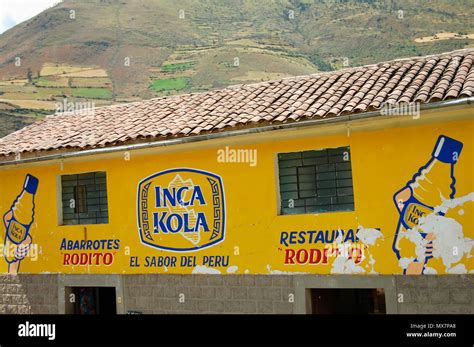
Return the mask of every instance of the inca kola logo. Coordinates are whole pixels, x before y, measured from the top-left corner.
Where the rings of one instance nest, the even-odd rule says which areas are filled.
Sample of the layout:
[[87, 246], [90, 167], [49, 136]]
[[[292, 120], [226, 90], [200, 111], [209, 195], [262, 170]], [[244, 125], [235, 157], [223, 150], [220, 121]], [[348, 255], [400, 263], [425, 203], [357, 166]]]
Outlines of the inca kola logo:
[[223, 185], [221, 177], [212, 173], [200, 170], [187, 168], [181, 168], [163, 171], [146, 178], [139, 183], [137, 197], [137, 207], [138, 227], [141, 240], [146, 245], [163, 250], [181, 252], [198, 250], [212, 246], [224, 240], [225, 234], [225, 203]]

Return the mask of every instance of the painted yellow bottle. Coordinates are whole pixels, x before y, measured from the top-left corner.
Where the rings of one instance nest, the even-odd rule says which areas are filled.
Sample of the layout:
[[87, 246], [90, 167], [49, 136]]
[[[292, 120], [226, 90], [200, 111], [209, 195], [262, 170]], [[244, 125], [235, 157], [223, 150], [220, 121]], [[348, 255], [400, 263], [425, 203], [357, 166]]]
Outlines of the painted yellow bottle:
[[[399, 259], [402, 257], [400, 253], [399, 242], [399, 237], [419, 224], [421, 218], [433, 212], [434, 208], [442, 203], [444, 199], [449, 199], [454, 197], [455, 193], [455, 187], [454, 166], [458, 160], [463, 144], [460, 142], [446, 136], [440, 136], [433, 150], [431, 158], [426, 165], [423, 165], [408, 184], [394, 195], [394, 201], [399, 210], [400, 217], [394, 241], [393, 248]], [[418, 256], [414, 261], [424, 265], [432, 256], [432, 240], [427, 239], [426, 250], [424, 256]], [[420, 232], [422, 238], [425, 239], [428, 235]]]
[[[27, 237], [31, 226], [34, 220], [35, 208], [35, 203], [34, 201], [39, 182], [37, 178], [31, 175], [27, 175], [22, 191], [15, 200], [10, 209], [7, 213], [4, 218], [7, 222], [5, 246], [9, 241], [16, 245], [18, 245], [24, 241]], [[14, 256], [9, 252], [5, 254], [9, 262], [14, 260]]]

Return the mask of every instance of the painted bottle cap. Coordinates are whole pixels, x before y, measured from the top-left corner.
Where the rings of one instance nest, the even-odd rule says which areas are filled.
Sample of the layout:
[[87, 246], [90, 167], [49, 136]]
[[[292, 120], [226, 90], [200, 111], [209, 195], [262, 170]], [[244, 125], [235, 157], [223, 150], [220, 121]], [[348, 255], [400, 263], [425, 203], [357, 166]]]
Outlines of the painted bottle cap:
[[432, 156], [442, 162], [452, 164], [456, 163], [458, 159], [462, 149], [463, 145], [462, 143], [449, 137], [441, 135], [438, 139], [433, 152]]
[[29, 174], [28, 174], [25, 180], [24, 187], [25, 191], [31, 194], [36, 194], [39, 182], [39, 180], [35, 177]]

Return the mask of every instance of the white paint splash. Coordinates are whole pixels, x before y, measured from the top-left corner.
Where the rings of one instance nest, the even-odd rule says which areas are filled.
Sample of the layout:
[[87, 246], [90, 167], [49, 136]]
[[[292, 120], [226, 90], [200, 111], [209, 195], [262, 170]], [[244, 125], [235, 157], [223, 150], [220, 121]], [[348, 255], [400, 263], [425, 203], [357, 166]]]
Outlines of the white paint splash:
[[[354, 259], [347, 257], [342, 257], [336, 256], [335, 260], [333, 261], [330, 273], [342, 274], [347, 273], [362, 273], [366, 271], [360, 266], [356, 265]], [[348, 246], [343, 241], [341, 228], [337, 235], [336, 242], [337, 244], [343, 247]]]
[[[426, 247], [429, 242], [421, 236], [420, 232], [433, 235], [433, 250], [432, 254], [433, 258], [440, 258], [445, 268], [446, 273], [468, 273], [464, 264], [455, 264], [461, 261], [465, 254], [469, 259], [471, 251], [474, 246], [474, 239], [464, 237], [463, 228], [459, 222], [452, 218], [444, 216], [438, 215], [439, 212], [445, 214], [451, 209], [462, 207], [464, 203], [474, 201], [474, 192], [458, 198], [449, 199], [442, 198], [442, 204], [434, 208], [433, 212], [419, 219], [419, 225], [402, 233], [399, 239], [406, 238], [415, 245], [416, 260], [423, 261], [425, 258]], [[399, 262], [400, 267], [406, 269], [408, 265], [415, 258], [401, 258]], [[424, 274], [437, 273], [434, 269], [425, 266]]]
[[227, 268], [226, 272], [229, 273], [236, 273], [238, 269], [238, 267], [236, 266], [231, 266]]
[[203, 265], [198, 265], [193, 269], [192, 274], [220, 274], [221, 272], [219, 270], [211, 268], [209, 268]]
[[452, 209], [461, 206], [465, 203], [470, 201], [474, 201], [474, 192], [473, 192], [461, 197], [450, 199], [446, 199], [442, 197], [442, 204], [434, 208], [434, 213], [437, 213], [441, 212], [445, 213], [450, 209]]
[[331, 273], [341, 274], [358, 273], [365, 273], [365, 270], [360, 266], [355, 264], [355, 262], [352, 258], [340, 257], [336, 257], [332, 264]]
[[429, 267], [425, 267], [423, 273], [424, 274], [428, 275], [432, 275], [437, 274], [437, 271], [433, 268]]
[[[371, 274], [377, 274], [374, 268], [376, 262], [369, 250], [369, 246], [374, 246], [381, 237], [383, 240], [383, 235], [378, 229], [372, 228], [365, 228], [359, 224], [357, 232], [357, 237], [366, 247], [361, 248], [362, 254], [362, 262], [368, 256], [364, 253], [367, 252], [369, 257], [369, 263], [366, 267], [370, 266], [371, 268], [369, 272]], [[333, 262], [330, 273], [339, 274], [345, 274], [364, 273], [367, 271], [359, 264], [355, 264], [355, 258], [343, 256], [337, 256]], [[350, 242], [343, 243], [341, 230], [336, 238], [336, 242], [342, 246], [341, 248], [347, 248], [352, 246]]]
[[365, 244], [371, 246], [375, 245], [375, 244], [379, 238], [384, 238], [382, 233], [381, 233], [379, 229], [371, 228], [365, 228], [359, 224], [357, 234], [358, 239], [364, 243]]
[[369, 254], [370, 258], [369, 263], [371, 267], [371, 269], [369, 273], [372, 274], [377, 274], [377, 273], [374, 269], [375, 262], [376, 262], [373, 256], [371, 255], [373, 254]]
[[[465, 274], [468, 272], [464, 264], [460, 263], [462, 264], [458, 264], [447, 270], [448, 273], [453, 274]], [[472, 271], [471, 272], [472, 274]]]
[[[416, 257], [414, 258], [403, 258], [406, 259], [413, 259], [424, 260], [425, 258], [426, 246], [428, 245], [429, 241], [425, 240], [420, 233], [417, 226], [416, 228], [406, 230], [402, 233], [401, 233], [399, 239], [398, 237], [397, 243], [398, 243], [404, 238], [408, 239], [411, 243], [415, 245], [415, 249]], [[408, 264], [405, 265], [408, 266]]]
[[435, 238], [433, 241], [433, 258], [441, 258], [447, 272], [453, 265], [461, 260], [465, 254], [469, 255], [474, 244], [474, 240], [469, 238], [464, 237], [462, 225], [454, 219], [437, 215], [433, 213], [421, 219], [419, 227], [424, 233], [430, 233], [434, 234]]
[[398, 264], [399, 262], [399, 266], [404, 269], [407, 269], [410, 263], [411, 263], [417, 258], [411, 257], [413, 258], [409, 258], [403, 257], [404, 258], [400, 258]]

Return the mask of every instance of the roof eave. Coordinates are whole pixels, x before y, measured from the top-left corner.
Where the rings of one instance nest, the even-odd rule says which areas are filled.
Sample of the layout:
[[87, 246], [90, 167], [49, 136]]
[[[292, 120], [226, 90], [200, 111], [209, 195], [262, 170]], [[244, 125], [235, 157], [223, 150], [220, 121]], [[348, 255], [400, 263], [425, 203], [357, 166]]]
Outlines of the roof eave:
[[[271, 131], [312, 126], [326, 124], [352, 121], [377, 117], [381, 120], [387, 118], [382, 113], [382, 109], [373, 111], [356, 113], [321, 119], [314, 119], [246, 128], [237, 130], [213, 133], [155, 141], [106, 147], [75, 151], [70, 151], [47, 155], [42, 155], [30, 158], [15, 160], [0, 161], [0, 167], [31, 163], [43, 161], [58, 160], [75, 157], [81, 157], [98, 154], [104, 154], [125, 151], [129, 151], [159, 147], [164, 147], [188, 143], [205, 141], [215, 139], [253, 134]], [[474, 95], [466, 98], [447, 100], [429, 103], [420, 105], [420, 111], [456, 106], [474, 104]]]

